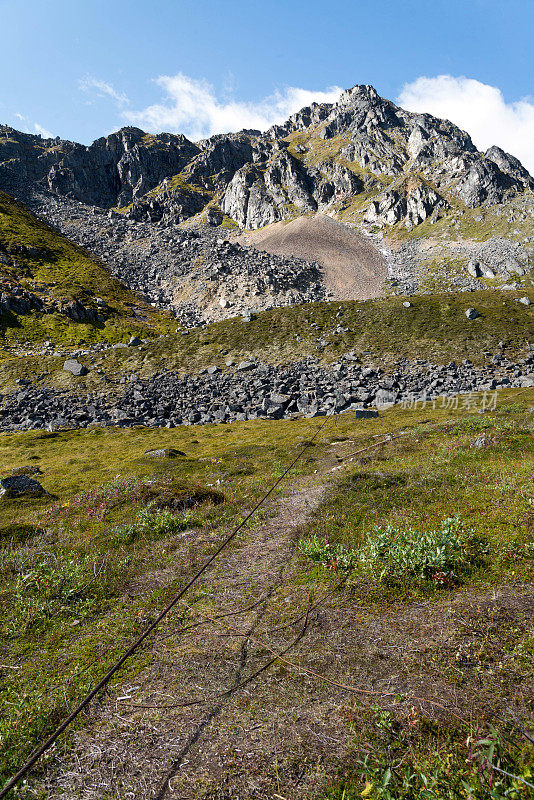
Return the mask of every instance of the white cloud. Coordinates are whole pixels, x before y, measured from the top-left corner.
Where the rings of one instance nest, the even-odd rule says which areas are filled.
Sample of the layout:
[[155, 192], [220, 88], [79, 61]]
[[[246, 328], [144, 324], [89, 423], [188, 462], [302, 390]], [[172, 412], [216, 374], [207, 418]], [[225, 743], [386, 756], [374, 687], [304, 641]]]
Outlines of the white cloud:
[[286, 87], [255, 103], [239, 101], [228, 96], [228, 87], [226, 87], [224, 100], [217, 97], [212, 86], [204, 80], [196, 80], [180, 73], [174, 76], [161, 76], [154, 81], [164, 91], [164, 100], [137, 111], [123, 111], [124, 119], [151, 132], [181, 132], [193, 139], [200, 139], [218, 133], [236, 132], [244, 128], [265, 130], [274, 124], [285, 121], [288, 116], [313, 102], [335, 102], [343, 89], [334, 86], [322, 91], [314, 91], [293, 87]]
[[54, 138], [54, 134], [53, 134], [48, 130], [42, 126], [38, 123], [34, 123], [34, 128], [35, 132], [39, 134], [44, 138]]
[[129, 99], [126, 94], [118, 91], [109, 83], [92, 77], [88, 77], [79, 81], [78, 85], [81, 90], [90, 94], [94, 94], [99, 97], [109, 97], [121, 108], [129, 104]]
[[54, 138], [54, 134], [52, 133], [41, 125], [39, 123], [33, 122], [27, 117], [17, 112], [13, 115], [22, 122], [24, 126], [23, 132], [28, 133], [33, 133], [40, 134], [44, 138]]
[[410, 111], [430, 113], [435, 116], [448, 119], [469, 133], [475, 145], [482, 151], [495, 144], [520, 159], [525, 167], [534, 175], [534, 101], [529, 97], [510, 103], [505, 102], [502, 92], [498, 88], [469, 78], [442, 75], [433, 78], [421, 77], [411, 83], [405, 84], [397, 100], [402, 107]]

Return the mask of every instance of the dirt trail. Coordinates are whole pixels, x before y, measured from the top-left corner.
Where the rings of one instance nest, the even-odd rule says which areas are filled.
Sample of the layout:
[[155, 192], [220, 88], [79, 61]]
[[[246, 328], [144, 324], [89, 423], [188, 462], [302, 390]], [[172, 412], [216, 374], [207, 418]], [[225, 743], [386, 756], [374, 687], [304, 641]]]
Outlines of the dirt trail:
[[[287, 494], [267, 505], [267, 519], [247, 530], [218, 561], [188, 601], [197, 612], [182, 607], [155, 637], [147, 668], [124, 683], [92, 713], [87, 725], [76, 733], [65, 763], [52, 765], [46, 788], [50, 800], [99, 800], [103, 797], [167, 800], [247, 798], [263, 800], [276, 794], [296, 800], [309, 800], [346, 760], [354, 737], [353, 721], [375, 702], [407, 717], [417, 709], [433, 720], [447, 716], [444, 706], [466, 715], [474, 704], [492, 704], [478, 678], [463, 685], [460, 702], [457, 687], [444, 666], [479, 635], [481, 626], [500, 618], [506, 629], [517, 619], [532, 614], [532, 587], [511, 593], [505, 586], [498, 590], [456, 592], [438, 601], [391, 605], [382, 612], [366, 607], [362, 597], [334, 590], [339, 576], [325, 582], [300, 581], [304, 563], [296, 546], [301, 531], [325, 497], [337, 458], [350, 445], [339, 443], [319, 465], [318, 474], [294, 479]], [[372, 694], [353, 694], [272, 659], [271, 649], [286, 653], [288, 659], [338, 682], [363, 688]], [[233, 614], [215, 624], [206, 622], [204, 615]], [[439, 699], [439, 707], [414, 700], [414, 696]], [[529, 697], [528, 685], [517, 689], [518, 702]], [[472, 620], [474, 635], [467, 636], [464, 619]], [[184, 634], [179, 632], [185, 624], [197, 625]], [[307, 610], [322, 598], [307, 616]]]
[[385, 259], [370, 241], [352, 229], [323, 214], [318, 214], [312, 217], [301, 217], [289, 222], [280, 222], [269, 225], [257, 231], [249, 231], [236, 239], [242, 244], [252, 246], [276, 255], [287, 256], [291, 255], [311, 261], [316, 261], [323, 267], [325, 284], [336, 300], [369, 299], [380, 295], [384, 280], [387, 276], [387, 265]]

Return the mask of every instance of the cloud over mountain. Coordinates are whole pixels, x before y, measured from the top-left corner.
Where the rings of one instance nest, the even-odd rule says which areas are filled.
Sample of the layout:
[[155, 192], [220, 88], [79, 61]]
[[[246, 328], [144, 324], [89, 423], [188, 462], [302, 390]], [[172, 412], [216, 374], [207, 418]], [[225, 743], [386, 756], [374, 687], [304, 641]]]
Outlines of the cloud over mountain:
[[335, 102], [343, 90], [335, 85], [319, 92], [290, 86], [281, 89], [257, 102], [249, 102], [217, 97], [213, 86], [204, 80], [197, 80], [179, 73], [173, 76], [160, 76], [154, 81], [163, 91], [163, 100], [136, 111], [124, 110], [122, 115], [125, 120], [152, 132], [166, 131], [183, 133], [194, 141], [218, 133], [234, 132], [246, 128], [265, 130], [274, 124], [283, 122], [293, 113], [312, 102]]
[[534, 100], [526, 98], [507, 104], [499, 88], [465, 77], [456, 77], [449, 75], [441, 75], [436, 77], [421, 77], [410, 83], [404, 85], [397, 101], [404, 108], [410, 111], [430, 113], [435, 116], [448, 119], [469, 133], [478, 149], [485, 150], [495, 144], [520, 159], [525, 167], [534, 174]]

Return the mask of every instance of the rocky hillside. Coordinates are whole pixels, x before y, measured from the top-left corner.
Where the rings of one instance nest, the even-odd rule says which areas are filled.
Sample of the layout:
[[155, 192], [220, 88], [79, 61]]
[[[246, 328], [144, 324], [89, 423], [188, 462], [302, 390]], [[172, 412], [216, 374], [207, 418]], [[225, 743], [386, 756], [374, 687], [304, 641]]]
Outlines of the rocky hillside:
[[425, 114], [413, 114], [380, 97], [372, 86], [354, 86], [334, 104], [314, 104], [264, 133], [252, 131], [216, 136], [194, 144], [181, 135], [149, 135], [136, 128], [125, 128], [86, 147], [75, 143], [23, 134], [5, 126], [0, 129], [0, 186], [21, 197], [38, 188], [102, 207], [128, 207], [128, 215], [156, 220], [168, 215], [179, 222], [201, 211], [209, 203], [215, 202], [242, 227], [254, 228], [301, 213], [340, 208], [356, 200], [365, 202], [365, 220], [389, 226], [402, 221], [410, 228], [431, 217], [436, 219], [452, 207], [469, 208], [496, 204], [534, 188], [534, 180], [517, 159], [494, 146], [485, 153], [478, 152], [468, 135], [451, 123]]
[[74, 343], [81, 338], [93, 341], [120, 341], [134, 335], [149, 337], [174, 330], [176, 323], [172, 318], [156, 310], [109, 273], [104, 265], [94, 260], [87, 252], [76, 246], [34, 216], [21, 204], [0, 191], [0, 324], [3, 337], [8, 342], [12, 339], [53, 339], [57, 341]]
[[[495, 147], [481, 154], [467, 135], [451, 123], [425, 114], [413, 114], [380, 97], [371, 86], [354, 86], [334, 104], [313, 104], [267, 132], [251, 131], [220, 135], [193, 144], [181, 135], [152, 135], [127, 127], [88, 146], [21, 133], [5, 126], [0, 128], [0, 187], [24, 201], [49, 223], [103, 261], [114, 274], [154, 304], [171, 310], [187, 325], [329, 297], [323, 270], [342, 269], [336, 279], [340, 285], [348, 283], [342, 270], [354, 272], [354, 258], [340, 265], [294, 258], [304, 252], [298, 240], [284, 246], [253, 243], [272, 254], [268, 256], [251, 247], [244, 249], [245, 239], [227, 245], [228, 228], [254, 229], [303, 217], [327, 214], [365, 234], [386, 263], [389, 290], [399, 294], [501, 287], [518, 288], [531, 285], [530, 271], [534, 263], [534, 180], [516, 158]], [[370, 288], [352, 281], [351, 298], [373, 297], [381, 291], [382, 279]], [[375, 271], [368, 262], [356, 263], [362, 275]]]

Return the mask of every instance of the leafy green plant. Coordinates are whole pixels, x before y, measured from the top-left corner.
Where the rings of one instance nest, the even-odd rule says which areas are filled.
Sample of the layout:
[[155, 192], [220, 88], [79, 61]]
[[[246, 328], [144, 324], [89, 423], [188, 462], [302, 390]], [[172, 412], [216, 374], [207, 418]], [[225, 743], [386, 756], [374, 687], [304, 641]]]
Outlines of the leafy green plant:
[[299, 541], [299, 548], [304, 555], [311, 560], [333, 571], [349, 571], [353, 568], [356, 557], [355, 552], [346, 548], [342, 544], [334, 545], [329, 544], [325, 539], [321, 539], [315, 534], [311, 537]]
[[525, 800], [532, 796], [532, 771], [529, 765], [532, 755], [530, 742], [494, 729], [481, 738], [475, 733], [461, 742], [435, 732], [425, 733], [425, 720], [414, 711], [405, 724], [395, 721], [390, 713], [378, 707], [374, 707], [372, 724], [362, 758], [358, 759], [356, 773], [330, 790], [327, 795], [328, 800], [355, 800], [362, 797], [371, 800], [483, 800]]
[[140, 536], [148, 538], [157, 538], [176, 533], [201, 524], [193, 515], [188, 512], [179, 517], [167, 509], [159, 509], [150, 505], [141, 509], [132, 523], [115, 528], [112, 539], [115, 544], [123, 543], [130, 544]]
[[459, 515], [442, 520], [439, 528], [431, 531], [421, 532], [410, 529], [402, 530], [389, 525], [384, 528], [376, 527], [368, 537], [366, 544], [359, 553], [359, 560], [377, 579], [388, 581], [398, 581], [406, 579], [417, 579], [431, 581], [438, 585], [445, 586], [459, 581], [476, 567], [483, 564], [488, 550], [485, 540], [477, 535], [470, 529], [466, 529]]
[[11, 602], [11, 613], [5, 620], [2, 627], [6, 635], [19, 635], [42, 626], [53, 620], [74, 615], [81, 618], [93, 609], [94, 599], [88, 591], [89, 587], [95, 583], [98, 576], [89, 557], [78, 557], [74, 555], [66, 559], [43, 557], [32, 565], [23, 565], [17, 573]]

